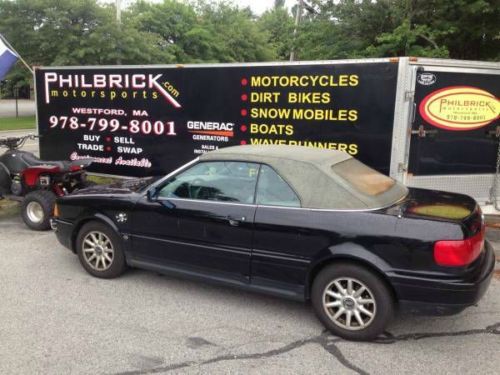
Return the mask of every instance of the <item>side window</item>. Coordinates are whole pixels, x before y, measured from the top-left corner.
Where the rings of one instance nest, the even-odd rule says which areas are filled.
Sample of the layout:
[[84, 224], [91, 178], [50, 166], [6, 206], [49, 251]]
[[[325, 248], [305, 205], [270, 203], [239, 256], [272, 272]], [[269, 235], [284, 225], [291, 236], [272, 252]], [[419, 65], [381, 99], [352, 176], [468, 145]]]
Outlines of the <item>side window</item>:
[[288, 184], [288, 183], [281, 178], [273, 169], [266, 165], [262, 165], [260, 171], [257, 189], [256, 202], [258, 204], [275, 206], [300, 207], [300, 200]]
[[159, 192], [159, 197], [168, 198], [180, 198], [232, 202], [236, 202], [250, 204], [254, 204], [254, 195], [259, 167], [257, 163], [251, 163], [226, 161], [224, 162], [202, 162], [195, 165], [189, 169], [169, 179], [166, 184]]

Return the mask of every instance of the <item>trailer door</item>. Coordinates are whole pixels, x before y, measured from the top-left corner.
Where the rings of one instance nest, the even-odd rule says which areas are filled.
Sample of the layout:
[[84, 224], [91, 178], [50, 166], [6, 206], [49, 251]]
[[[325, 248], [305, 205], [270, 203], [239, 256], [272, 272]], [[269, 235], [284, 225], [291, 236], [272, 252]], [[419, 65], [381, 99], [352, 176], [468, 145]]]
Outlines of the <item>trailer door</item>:
[[447, 190], [467, 194], [484, 203], [490, 199], [490, 192], [496, 167], [500, 136], [499, 109], [498, 97], [500, 93], [500, 71], [493, 69], [480, 69], [449, 67], [421, 66], [417, 68], [414, 97], [415, 103], [415, 114], [411, 129], [411, 137], [407, 181], [410, 186]]

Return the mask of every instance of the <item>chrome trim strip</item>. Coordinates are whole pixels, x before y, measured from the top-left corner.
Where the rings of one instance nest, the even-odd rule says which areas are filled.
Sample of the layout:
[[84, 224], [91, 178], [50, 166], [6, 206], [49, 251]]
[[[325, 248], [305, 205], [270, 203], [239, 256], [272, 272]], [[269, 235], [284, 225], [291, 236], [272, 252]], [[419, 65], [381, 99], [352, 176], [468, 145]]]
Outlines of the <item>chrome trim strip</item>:
[[251, 249], [243, 248], [232, 248], [232, 249], [207, 245], [200, 244], [191, 242], [180, 241], [148, 236], [135, 234], [130, 234], [131, 237], [139, 238], [144, 239], [155, 241], [188, 246], [213, 250], [226, 252], [251, 256]]
[[181, 198], [166, 198], [163, 197], [155, 199], [158, 201], [164, 201], [168, 202], [172, 201], [174, 202], [178, 201], [182, 202], [183, 201], [188, 202], [199, 203], [220, 204], [238, 206], [252, 207], [256, 207], [256, 205], [254, 204], [249, 204], [232, 202], [220, 201], [203, 200], [199, 199]]
[[227, 205], [240, 206], [272, 208], [280, 209], [299, 210], [326, 212], [365, 212], [376, 211], [390, 207], [396, 204], [404, 199], [406, 197], [402, 197], [401, 199], [396, 202], [386, 206], [376, 208], [364, 209], [327, 209], [317, 208], [297, 207], [275, 206], [265, 205], [249, 204], [239, 203], [220, 201], [200, 200], [183, 198], [157, 198], [158, 201], [181, 201], [200, 203], [218, 204]]
[[185, 245], [190, 246], [209, 249], [219, 251], [227, 252], [244, 255], [257, 256], [268, 258], [278, 259], [306, 264], [310, 264], [312, 262], [310, 260], [294, 257], [284, 253], [256, 249], [248, 250], [242, 248], [241, 247], [242, 251], [233, 249], [224, 248], [181, 241], [171, 240], [141, 235], [131, 234], [128, 236], [132, 237], [145, 239], [162, 242]]
[[296, 257], [294, 257], [290, 255], [285, 253], [269, 251], [256, 249], [252, 249], [252, 257], [254, 256], [258, 256], [268, 258], [278, 259], [308, 264], [312, 263], [310, 262], [312, 261], [307, 259]]

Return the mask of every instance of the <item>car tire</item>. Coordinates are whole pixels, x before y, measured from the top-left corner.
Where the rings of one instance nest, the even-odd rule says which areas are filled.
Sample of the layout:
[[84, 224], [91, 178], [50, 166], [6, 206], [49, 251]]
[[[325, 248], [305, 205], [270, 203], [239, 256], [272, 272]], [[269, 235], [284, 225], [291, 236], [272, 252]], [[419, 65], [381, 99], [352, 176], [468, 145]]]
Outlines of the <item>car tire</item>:
[[76, 247], [79, 260], [82, 265], [87, 272], [96, 277], [109, 279], [118, 277], [125, 271], [127, 267], [122, 245], [122, 241], [115, 231], [105, 224], [100, 222], [93, 221], [84, 225], [79, 232], [76, 241]]
[[24, 222], [30, 229], [42, 231], [50, 229], [50, 218], [52, 217], [56, 199], [56, 195], [50, 191], [46, 190], [39, 190], [28, 193], [24, 198], [21, 207], [21, 215]]
[[352, 263], [333, 263], [320, 271], [313, 281], [311, 293], [312, 304], [316, 314], [325, 327], [335, 335], [349, 340], [360, 341], [366, 341], [373, 340], [384, 331], [394, 314], [394, 302], [392, 294], [384, 281], [374, 273], [366, 268]]

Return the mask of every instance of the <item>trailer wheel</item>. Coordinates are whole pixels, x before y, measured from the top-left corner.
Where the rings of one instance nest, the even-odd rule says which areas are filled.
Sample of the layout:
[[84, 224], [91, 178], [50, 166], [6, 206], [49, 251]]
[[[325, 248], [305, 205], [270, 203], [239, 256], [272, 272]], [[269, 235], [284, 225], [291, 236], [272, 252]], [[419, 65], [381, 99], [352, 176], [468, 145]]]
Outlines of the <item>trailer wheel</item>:
[[42, 231], [50, 229], [50, 219], [53, 213], [54, 206], [56, 199], [56, 195], [50, 191], [44, 190], [39, 190], [28, 193], [25, 197], [22, 203], [21, 210], [21, 215], [24, 222], [30, 229]]

